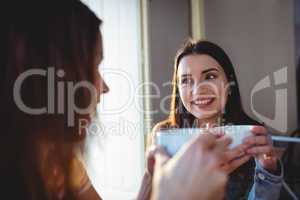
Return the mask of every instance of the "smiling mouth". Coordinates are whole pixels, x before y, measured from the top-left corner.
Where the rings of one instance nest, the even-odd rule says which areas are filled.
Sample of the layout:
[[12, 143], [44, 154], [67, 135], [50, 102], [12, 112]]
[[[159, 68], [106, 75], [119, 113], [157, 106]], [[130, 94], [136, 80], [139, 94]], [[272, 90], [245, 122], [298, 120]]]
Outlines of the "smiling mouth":
[[211, 105], [214, 101], [215, 99], [215, 97], [209, 97], [211, 98], [207, 98], [197, 99], [192, 101], [191, 104], [197, 106], [201, 108]]

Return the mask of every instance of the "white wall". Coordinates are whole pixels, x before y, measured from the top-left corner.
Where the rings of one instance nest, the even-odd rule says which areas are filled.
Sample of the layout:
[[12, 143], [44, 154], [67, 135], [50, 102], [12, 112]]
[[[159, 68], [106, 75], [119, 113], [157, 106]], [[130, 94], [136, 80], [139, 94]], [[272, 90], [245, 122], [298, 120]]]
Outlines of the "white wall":
[[172, 92], [172, 88], [171, 84], [173, 71], [173, 61], [177, 51], [185, 40], [191, 35], [190, 26], [190, 0], [151, 0], [149, 3], [149, 30], [150, 60], [150, 80], [158, 86], [157, 90], [152, 87], [151, 93], [157, 96], [157, 98], [151, 98], [152, 106], [152, 111], [157, 111], [152, 114], [152, 125], [162, 120], [166, 119], [169, 113], [170, 101], [170, 95]]
[[295, 0], [295, 22], [296, 28], [295, 32], [296, 46], [296, 57], [298, 65], [298, 74], [297, 72], [298, 80], [298, 100], [298, 128], [300, 128], [300, 0]]
[[[297, 108], [296, 77], [295, 38], [294, 15], [294, 0], [229, 0], [224, 1], [216, 0], [208, 0], [204, 2], [205, 20], [205, 34], [207, 39], [217, 43], [225, 49], [235, 66], [243, 102], [244, 108], [248, 114], [259, 121], [264, 121], [261, 116], [264, 116], [266, 120], [270, 119], [268, 125], [280, 132], [289, 132], [294, 130], [297, 125]], [[253, 107], [257, 114], [251, 108], [251, 91], [258, 82], [269, 75], [271, 86], [256, 93], [253, 97]], [[287, 84], [275, 85], [273, 73], [281, 69], [287, 65]], [[276, 91], [280, 92], [284, 95], [284, 88], [287, 88], [287, 110], [284, 110], [285, 100], [278, 100], [279, 107], [275, 109], [276, 99]], [[285, 116], [287, 114], [287, 127], [284, 126]], [[279, 77], [284, 78], [284, 69]]]
[[300, 57], [300, 0], [295, 0], [295, 22], [296, 28], [295, 32], [296, 40], [296, 49], [297, 51], [296, 56], [299, 61]]

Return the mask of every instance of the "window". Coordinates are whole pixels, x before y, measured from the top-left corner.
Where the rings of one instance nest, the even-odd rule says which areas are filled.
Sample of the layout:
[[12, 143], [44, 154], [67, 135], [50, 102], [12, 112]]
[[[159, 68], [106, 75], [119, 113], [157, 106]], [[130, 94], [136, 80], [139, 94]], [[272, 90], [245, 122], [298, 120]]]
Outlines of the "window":
[[99, 115], [99, 121], [98, 126], [91, 127], [96, 134], [88, 134], [87, 143], [89, 147], [87, 150], [87, 163], [88, 173], [94, 186], [103, 199], [133, 199], [136, 197], [144, 170], [144, 132], [143, 111], [143, 99], [138, 97], [143, 93], [141, 85], [142, 81], [141, 45], [140, 8], [139, 0], [102, 0], [98, 1], [86, 1], [103, 21], [101, 29], [103, 37], [104, 55], [104, 59], [100, 67], [100, 71], [110, 89], [109, 93], [101, 96], [101, 102], [98, 107]]

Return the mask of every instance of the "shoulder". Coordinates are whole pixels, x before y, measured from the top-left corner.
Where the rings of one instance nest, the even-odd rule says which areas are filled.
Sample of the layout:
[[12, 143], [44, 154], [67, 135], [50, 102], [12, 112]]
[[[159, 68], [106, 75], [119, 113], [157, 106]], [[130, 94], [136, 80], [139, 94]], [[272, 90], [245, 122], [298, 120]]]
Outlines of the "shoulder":
[[170, 120], [167, 119], [167, 120], [162, 121], [158, 123], [153, 127], [152, 132], [155, 132], [156, 133], [161, 130], [165, 129], [174, 128], [174, 125], [171, 124]]

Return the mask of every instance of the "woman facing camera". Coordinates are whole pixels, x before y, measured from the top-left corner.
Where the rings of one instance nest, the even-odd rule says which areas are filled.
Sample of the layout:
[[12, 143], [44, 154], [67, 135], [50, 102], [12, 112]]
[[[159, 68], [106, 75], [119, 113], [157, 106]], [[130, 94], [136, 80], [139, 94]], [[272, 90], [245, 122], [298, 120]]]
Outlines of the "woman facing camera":
[[[242, 108], [238, 85], [233, 66], [229, 58], [222, 48], [212, 42], [206, 41], [193, 42], [189, 41], [184, 46], [178, 53], [175, 59], [173, 79], [173, 90], [171, 104], [171, 111], [168, 119], [157, 124], [154, 129], [151, 138], [150, 144], [154, 144], [156, 135], [159, 130], [169, 128], [202, 128], [229, 125], [254, 125], [251, 131], [252, 135], [248, 137], [238, 146], [224, 152], [227, 161], [221, 164], [223, 170], [229, 174], [229, 180], [226, 191], [226, 199], [254, 199], [263, 197], [263, 199], [276, 199], [280, 190], [282, 177], [272, 144], [265, 128], [247, 116]], [[153, 159], [151, 155], [148, 158], [148, 171], [152, 172], [152, 167]], [[151, 173], [145, 174], [146, 179], [151, 180]], [[146, 180], [143, 185], [147, 185]]]
[[[1, 187], [1, 199], [46, 200], [96, 200], [101, 199], [91, 184], [81, 159], [82, 155], [82, 145], [88, 133], [80, 128], [81, 121], [90, 124], [95, 115], [96, 105], [100, 100], [99, 95], [108, 92], [108, 88], [104, 82], [98, 71], [98, 66], [102, 60], [102, 43], [99, 28], [101, 21], [82, 3], [78, 0], [58, 0], [44, 1], [36, 0], [34, 1], [20, 1], [17, 6], [12, 2], [7, 2], [1, 6], [2, 30], [0, 34], [1, 51], [0, 58], [0, 114], [1, 128], [0, 151], [1, 163], [0, 167]], [[155, 153], [157, 159], [153, 199], [202, 199], [221, 198], [227, 178], [226, 174], [217, 167], [222, 157], [214, 136], [204, 135], [197, 138], [183, 151], [170, 160], [162, 150]], [[208, 172], [215, 178], [209, 181], [209, 187], [201, 174], [189, 171], [190, 165], [200, 168], [204, 176]], [[189, 182], [191, 186], [187, 188], [180, 196], [176, 195], [176, 191], [180, 182]], [[196, 185], [204, 189], [200, 192]], [[188, 173], [190, 176], [180, 176]], [[190, 158], [200, 157], [196, 160]], [[205, 160], [211, 160], [208, 164]]]

